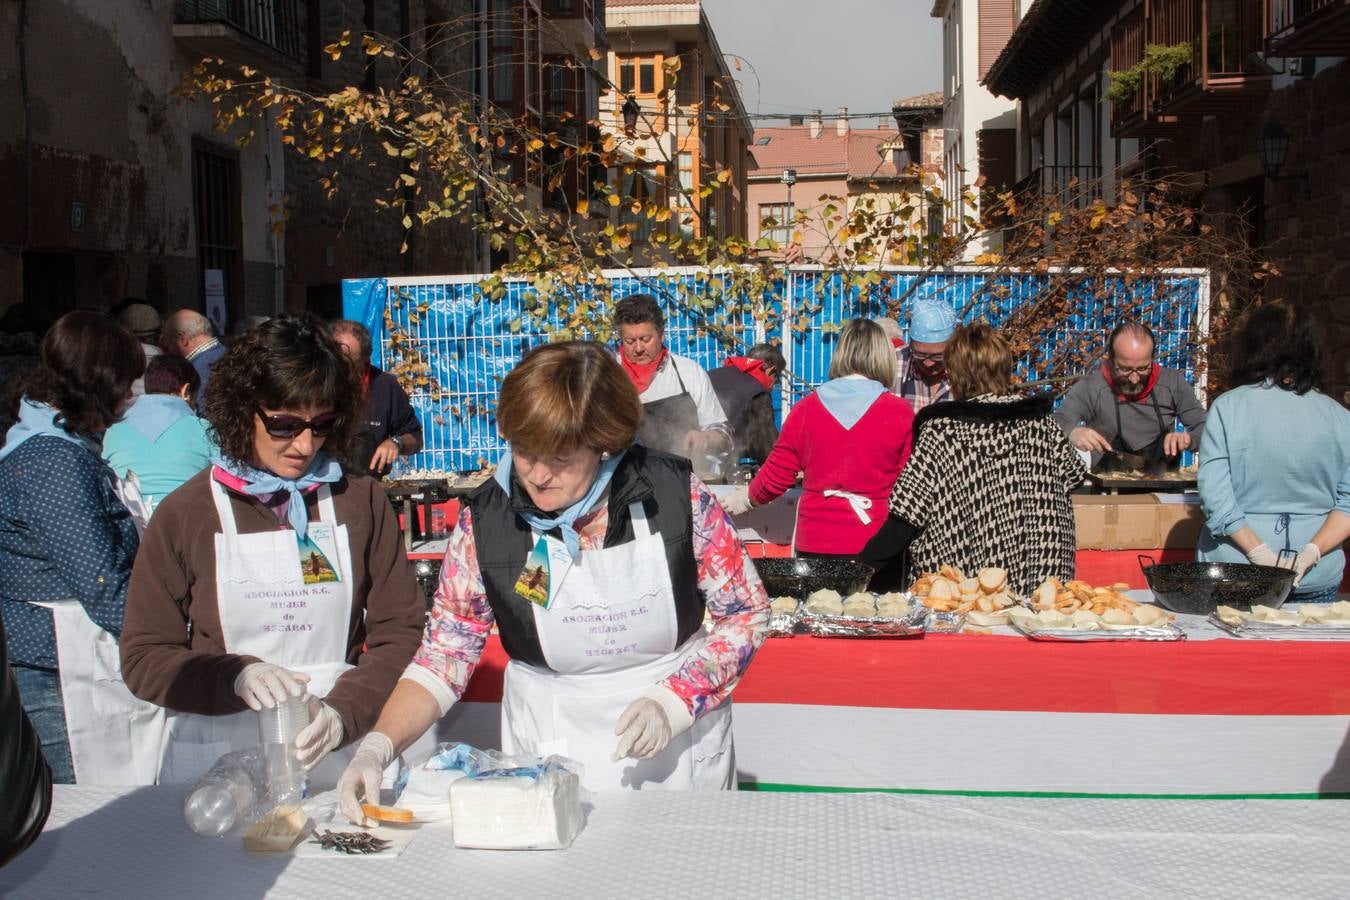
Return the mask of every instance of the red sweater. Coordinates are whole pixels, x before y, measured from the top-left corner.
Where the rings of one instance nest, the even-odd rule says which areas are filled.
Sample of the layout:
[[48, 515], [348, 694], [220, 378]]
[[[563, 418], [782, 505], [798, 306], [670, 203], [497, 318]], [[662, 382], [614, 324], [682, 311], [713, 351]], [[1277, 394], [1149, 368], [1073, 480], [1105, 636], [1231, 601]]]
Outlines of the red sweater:
[[[845, 430], [813, 392], [791, 410], [783, 426], [780, 438], [749, 487], [750, 500], [757, 505], [767, 504], [795, 485], [798, 472], [804, 473], [802, 497], [798, 509], [795, 548], [807, 552], [837, 555], [855, 555], [879, 529], [887, 514], [887, 500], [911, 452], [914, 412], [909, 403], [891, 393], [880, 394], [851, 430]], [[824, 492], [832, 489], [848, 491], [871, 499], [870, 524], [863, 524], [847, 499], [835, 496], [825, 497]]]

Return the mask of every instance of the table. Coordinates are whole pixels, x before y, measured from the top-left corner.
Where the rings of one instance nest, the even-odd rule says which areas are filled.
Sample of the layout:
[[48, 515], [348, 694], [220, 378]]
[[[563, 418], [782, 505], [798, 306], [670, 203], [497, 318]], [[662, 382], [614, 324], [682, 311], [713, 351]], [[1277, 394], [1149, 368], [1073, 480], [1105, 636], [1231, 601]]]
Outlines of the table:
[[[1175, 643], [1054, 644], [1001, 635], [930, 635], [915, 639], [769, 638], [735, 691], [734, 730], [741, 787], [763, 791], [857, 789], [927, 792], [1226, 797], [1350, 795], [1350, 644], [1231, 640], [1198, 617], [1181, 617], [1190, 639]], [[463, 699], [437, 727], [442, 738], [497, 748], [504, 652], [494, 634]]]
[[1340, 898], [1348, 892], [1343, 837], [1350, 829], [1350, 804], [1318, 801], [1175, 801], [894, 796], [882, 794], [620, 793], [597, 795], [585, 830], [567, 851], [524, 853], [455, 850], [444, 826], [421, 832], [400, 858], [361, 860], [247, 856], [235, 838], [209, 839], [193, 835], [181, 821], [182, 788], [129, 789], [57, 786], [54, 813], [38, 843], [0, 873], [0, 895], [33, 900], [79, 896], [158, 898], [322, 898], [436, 897], [470, 891], [477, 900], [529, 897], [992, 897], [1037, 900], [1078, 897], [1187, 898], [1273, 897]]

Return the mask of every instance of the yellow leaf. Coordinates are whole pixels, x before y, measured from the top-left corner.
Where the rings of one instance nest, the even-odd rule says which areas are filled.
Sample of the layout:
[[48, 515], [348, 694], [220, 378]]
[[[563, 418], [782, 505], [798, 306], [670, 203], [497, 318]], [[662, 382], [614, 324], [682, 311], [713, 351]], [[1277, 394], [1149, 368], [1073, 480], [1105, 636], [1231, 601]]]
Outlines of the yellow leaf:
[[608, 198], [608, 202], [611, 207], [617, 208], [621, 202], [621, 198], [616, 194], [611, 194]]
[[400, 180], [406, 185], [411, 186], [416, 183], [416, 179], [412, 175], [405, 173], [400, 173]]
[[530, 151], [537, 151], [543, 148], [544, 144], [542, 140], [537, 138], [529, 140], [527, 146]]
[[589, 208], [589, 202], [586, 200], [579, 200], [575, 205], [575, 212], [580, 215], [584, 216], [588, 214]]
[[410, 229], [413, 223], [410, 216], [405, 215], [402, 220], [402, 226], [406, 229]]
[[1062, 213], [1055, 211], [1050, 213], [1047, 219], [1047, 224], [1052, 227], [1057, 226], [1062, 220]]
[[723, 169], [717, 173], [717, 180], [721, 183], [726, 183], [730, 180], [732, 173], [730, 169]]
[[603, 55], [600, 50], [592, 46], [589, 50], [589, 54], [592, 60], [599, 61]]

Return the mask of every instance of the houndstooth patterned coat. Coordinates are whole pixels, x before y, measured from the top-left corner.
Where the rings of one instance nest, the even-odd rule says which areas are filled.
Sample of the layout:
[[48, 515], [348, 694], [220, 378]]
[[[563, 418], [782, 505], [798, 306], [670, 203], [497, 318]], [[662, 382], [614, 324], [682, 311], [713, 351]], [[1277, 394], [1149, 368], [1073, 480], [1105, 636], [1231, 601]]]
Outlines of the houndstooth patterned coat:
[[1080, 486], [1087, 472], [1083, 462], [1052, 418], [1050, 398], [988, 395], [926, 407], [915, 419], [915, 448], [890, 497], [889, 512], [917, 535], [909, 545], [913, 572], [933, 571], [943, 564], [953, 564], [969, 574], [989, 565], [1006, 568], [1012, 589], [1029, 594], [1045, 577], [1073, 578], [1075, 566], [1075, 528], [1070, 492]]

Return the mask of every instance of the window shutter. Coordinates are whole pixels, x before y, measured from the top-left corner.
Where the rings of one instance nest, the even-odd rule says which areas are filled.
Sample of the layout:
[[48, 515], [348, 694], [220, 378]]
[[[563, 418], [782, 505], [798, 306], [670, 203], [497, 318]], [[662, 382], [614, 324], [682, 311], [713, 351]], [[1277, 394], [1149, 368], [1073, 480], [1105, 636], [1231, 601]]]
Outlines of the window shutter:
[[979, 80], [983, 81], [988, 71], [1000, 54], [1016, 27], [1017, 21], [1017, 0], [979, 0], [978, 9], [978, 52]]

